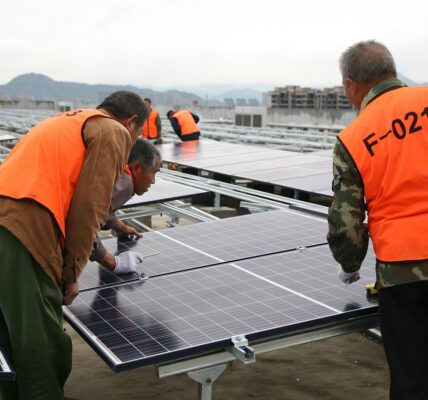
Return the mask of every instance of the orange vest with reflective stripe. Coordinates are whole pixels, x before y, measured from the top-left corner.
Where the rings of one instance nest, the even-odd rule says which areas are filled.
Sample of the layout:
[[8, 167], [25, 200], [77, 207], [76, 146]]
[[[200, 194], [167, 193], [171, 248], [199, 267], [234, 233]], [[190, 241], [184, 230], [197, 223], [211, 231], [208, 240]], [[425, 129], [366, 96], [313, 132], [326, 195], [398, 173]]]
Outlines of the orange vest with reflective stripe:
[[368, 210], [369, 231], [378, 260], [386, 262], [410, 261], [428, 259], [428, 87], [418, 87], [394, 89], [373, 100], [353, 122], [339, 136], [340, 141], [344, 144], [354, 161], [363, 181]]
[[155, 139], [159, 137], [158, 129], [156, 124], [156, 120], [158, 115], [158, 111], [154, 109], [152, 109], [150, 113], [143, 126], [142, 135], [143, 138], [148, 139]]
[[173, 117], [177, 119], [179, 125], [181, 130], [181, 136], [184, 136], [199, 132], [199, 129], [192, 116], [190, 112], [185, 110], [180, 110], [173, 114]]
[[109, 117], [97, 110], [88, 109], [71, 111], [48, 118], [35, 126], [16, 144], [6, 159], [0, 166], [0, 195], [17, 199], [33, 199], [48, 209], [53, 215], [65, 239], [65, 222], [86, 152], [85, 144], [82, 137], [85, 124], [90, 117]]

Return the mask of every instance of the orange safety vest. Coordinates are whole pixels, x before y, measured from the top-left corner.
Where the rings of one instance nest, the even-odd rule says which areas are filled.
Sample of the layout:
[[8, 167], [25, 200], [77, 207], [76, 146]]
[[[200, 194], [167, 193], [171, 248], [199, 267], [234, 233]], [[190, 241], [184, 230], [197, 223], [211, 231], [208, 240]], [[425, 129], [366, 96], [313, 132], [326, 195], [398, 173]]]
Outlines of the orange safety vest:
[[183, 110], [181, 110], [174, 113], [173, 117], [177, 119], [179, 125], [181, 130], [181, 136], [184, 136], [199, 132], [199, 129], [193, 118], [193, 117], [189, 111]]
[[65, 240], [65, 222], [87, 149], [83, 141], [83, 129], [88, 119], [94, 117], [109, 117], [99, 111], [90, 109], [66, 112], [49, 118], [36, 125], [16, 144], [6, 159], [0, 166], [0, 196], [4, 196], [17, 199], [33, 199], [48, 209], [53, 215]]
[[149, 116], [144, 123], [142, 133], [142, 137], [146, 139], [157, 139], [159, 136], [158, 128], [156, 124], [156, 120], [158, 116], [158, 111], [154, 109], [151, 109]]
[[414, 261], [428, 259], [428, 170], [427, 166], [428, 144], [428, 86], [395, 89], [385, 93], [371, 102], [353, 122], [339, 134], [339, 139], [347, 149], [354, 161], [363, 181], [368, 210], [369, 232], [374, 245], [377, 259], [384, 262]]

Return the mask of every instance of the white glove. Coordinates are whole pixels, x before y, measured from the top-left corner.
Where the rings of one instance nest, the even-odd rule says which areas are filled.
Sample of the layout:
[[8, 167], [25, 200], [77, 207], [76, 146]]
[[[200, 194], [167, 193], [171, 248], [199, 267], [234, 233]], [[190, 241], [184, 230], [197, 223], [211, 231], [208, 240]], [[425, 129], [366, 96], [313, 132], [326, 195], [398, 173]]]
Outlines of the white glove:
[[344, 283], [347, 285], [355, 282], [359, 280], [360, 278], [359, 271], [351, 272], [350, 273], [343, 271], [344, 270], [340, 267], [339, 266], [338, 273], [339, 277], [342, 281]]
[[115, 257], [116, 266], [112, 272], [117, 275], [127, 273], [136, 272], [138, 264], [140, 264], [143, 260], [143, 256], [139, 253], [131, 251], [127, 251], [121, 253]]

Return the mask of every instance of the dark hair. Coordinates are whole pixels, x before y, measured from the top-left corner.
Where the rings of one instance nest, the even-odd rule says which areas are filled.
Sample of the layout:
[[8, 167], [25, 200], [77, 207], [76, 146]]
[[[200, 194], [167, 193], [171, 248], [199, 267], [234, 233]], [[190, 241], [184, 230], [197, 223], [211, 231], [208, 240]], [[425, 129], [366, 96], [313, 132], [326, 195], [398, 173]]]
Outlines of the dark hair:
[[173, 110], [169, 110], [166, 115], [168, 119], [169, 117], [170, 119], [170, 116], [174, 114], [174, 111]]
[[134, 93], [129, 91], [116, 91], [105, 98], [100, 105], [97, 106], [97, 109], [103, 109], [107, 111], [115, 118], [119, 120], [128, 118], [135, 114], [139, 117], [137, 119], [137, 124], [142, 126], [148, 117], [148, 110], [141, 97]]
[[340, 67], [343, 78], [351, 78], [355, 81], [362, 84], [366, 84], [375, 82], [390, 76], [396, 77], [397, 74], [394, 60], [389, 50], [382, 44], [373, 40], [369, 40], [356, 43], [344, 51], [340, 58]]
[[128, 165], [131, 165], [137, 162], [141, 164], [146, 168], [150, 168], [154, 166], [156, 162], [156, 160], [161, 158], [160, 154], [156, 147], [150, 142], [147, 140], [139, 138], [132, 148], [128, 160]]
[[149, 98], [144, 98], [144, 101], [146, 101], [150, 103], [151, 105], [151, 99]]

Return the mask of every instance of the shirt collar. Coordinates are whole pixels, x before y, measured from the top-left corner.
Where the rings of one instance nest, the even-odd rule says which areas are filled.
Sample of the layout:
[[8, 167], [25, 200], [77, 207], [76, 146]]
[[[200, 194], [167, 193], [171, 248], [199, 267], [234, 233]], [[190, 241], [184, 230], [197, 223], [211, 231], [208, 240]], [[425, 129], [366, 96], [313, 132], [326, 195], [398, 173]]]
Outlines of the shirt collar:
[[393, 89], [402, 87], [406, 87], [407, 85], [397, 78], [391, 78], [393, 79], [388, 79], [381, 82], [369, 90], [369, 91], [362, 101], [360, 108], [360, 112], [364, 110], [367, 105], [376, 98], [383, 93]]

